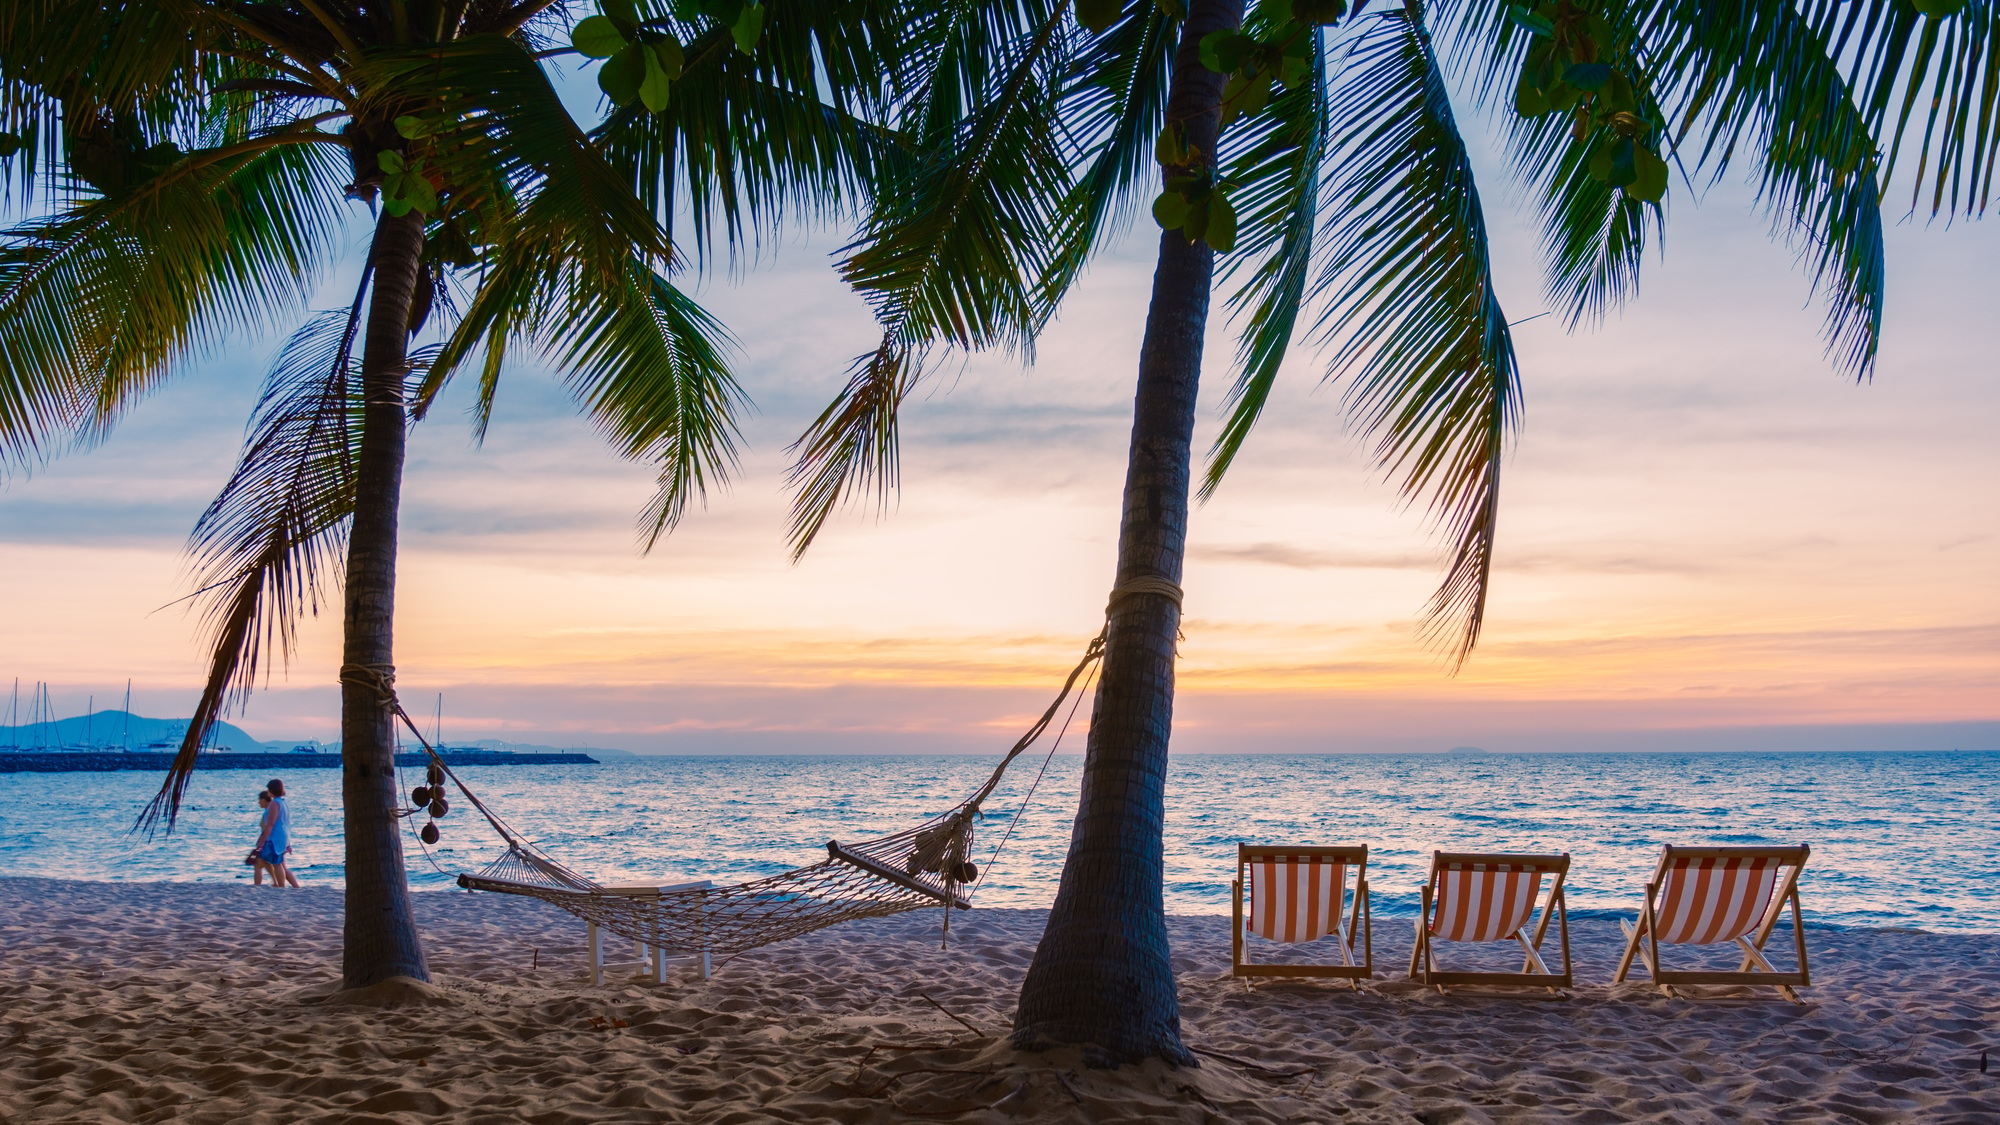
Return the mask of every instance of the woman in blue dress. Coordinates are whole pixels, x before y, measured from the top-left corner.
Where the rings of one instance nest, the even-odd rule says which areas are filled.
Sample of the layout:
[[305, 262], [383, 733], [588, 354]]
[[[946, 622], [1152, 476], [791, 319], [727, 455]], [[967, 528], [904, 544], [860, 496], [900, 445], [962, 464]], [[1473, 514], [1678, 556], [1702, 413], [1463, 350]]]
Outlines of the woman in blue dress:
[[285, 800], [285, 787], [280, 779], [272, 779], [266, 787], [271, 799], [267, 808], [253, 855], [272, 871], [274, 887], [300, 887], [299, 882], [289, 869], [286, 856], [290, 848], [290, 834], [289, 813]]

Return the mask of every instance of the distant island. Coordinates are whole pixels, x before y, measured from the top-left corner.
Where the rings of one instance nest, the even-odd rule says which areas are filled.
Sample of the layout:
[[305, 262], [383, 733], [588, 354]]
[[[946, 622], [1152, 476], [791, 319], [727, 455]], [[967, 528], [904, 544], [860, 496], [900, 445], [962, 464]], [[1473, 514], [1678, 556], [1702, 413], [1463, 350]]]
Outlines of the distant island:
[[1460, 755], [1479, 754], [1488, 754], [1490, 752], [1482, 748], [1473, 746], [1457, 746], [1443, 753]]
[[[107, 710], [55, 720], [23, 722], [16, 725], [0, 725], [0, 752], [109, 752], [140, 751], [171, 752], [179, 747], [190, 720], [145, 717], [120, 710]], [[266, 742], [254, 738], [233, 723], [217, 722], [209, 734], [208, 745], [218, 750], [241, 752], [289, 751], [294, 743], [287, 741]]]
[[[176, 753], [184, 737], [190, 720], [147, 717], [115, 709], [50, 721], [0, 725], [0, 754], [25, 753]], [[230, 722], [219, 721], [212, 727], [203, 749], [221, 753], [266, 755], [300, 753], [339, 755], [340, 743], [307, 738], [260, 740]], [[537, 757], [552, 755], [584, 756], [595, 760], [636, 757], [630, 751], [597, 747], [560, 747], [487, 738], [452, 743], [442, 748], [455, 753], [510, 754]]]
[[[0, 773], [144, 770], [166, 770], [181, 746], [190, 720], [152, 718], [114, 710], [55, 720], [0, 727]], [[317, 740], [257, 740], [235, 725], [220, 721], [212, 728], [197, 766], [201, 769], [253, 769], [257, 770], [339, 768], [339, 743], [322, 743]], [[629, 758], [629, 751], [570, 749], [483, 739], [437, 747], [448, 765], [537, 765], [602, 764], [599, 756]], [[420, 748], [407, 745], [397, 756], [398, 765], [422, 766], [427, 760]]]

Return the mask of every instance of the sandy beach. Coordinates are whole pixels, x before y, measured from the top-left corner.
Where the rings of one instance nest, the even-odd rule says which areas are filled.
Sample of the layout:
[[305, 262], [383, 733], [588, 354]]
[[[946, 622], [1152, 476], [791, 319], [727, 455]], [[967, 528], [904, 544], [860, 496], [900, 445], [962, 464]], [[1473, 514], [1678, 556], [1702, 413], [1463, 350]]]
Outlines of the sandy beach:
[[732, 960], [706, 981], [680, 967], [660, 986], [616, 965], [601, 989], [588, 984], [581, 925], [538, 902], [458, 893], [420, 893], [419, 910], [441, 996], [432, 1004], [379, 1009], [302, 1001], [331, 982], [338, 955], [340, 894], [325, 889], [285, 893], [227, 885], [89, 883], [8, 878], [0, 892], [0, 1122], [853, 1122], [903, 1121], [1556, 1122], [1851, 1121], [2000, 1122], [2000, 1059], [1981, 1074], [1981, 1048], [2000, 1047], [2000, 936], [1828, 930], [1811, 933], [1815, 980], [1802, 1005], [1739, 993], [1671, 1000], [1642, 985], [1608, 985], [1618, 950], [1615, 924], [1589, 919], [1574, 926], [1580, 987], [1567, 999], [1427, 993], [1398, 978], [1411, 941], [1405, 919], [1377, 919], [1377, 979], [1367, 992], [1320, 984], [1245, 985], [1229, 978], [1226, 918], [1172, 918], [1185, 1033], [1204, 1065], [1091, 1071], [1072, 1055], [1022, 1056], [1004, 1046], [1012, 999], [1044, 918], [1039, 911], [977, 910], [954, 919], [950, 948], [940, 951], [934, 912], [844, 926]]

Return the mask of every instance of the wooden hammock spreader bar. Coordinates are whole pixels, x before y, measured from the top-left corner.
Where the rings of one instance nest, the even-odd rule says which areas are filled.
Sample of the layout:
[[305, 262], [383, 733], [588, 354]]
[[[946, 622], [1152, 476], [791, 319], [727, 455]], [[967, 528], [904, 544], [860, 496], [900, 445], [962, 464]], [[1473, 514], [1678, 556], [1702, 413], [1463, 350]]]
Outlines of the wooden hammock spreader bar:
[[835, 841], [828, 840], [827, 849], [831, 858], [857, 868], [875, 877], [938, 900], [942, 904], [964, 910], [972, 909], [970, 902], [962, 897], [933, 888], [910, 876], [888, 867], [857, 853], [843, 848]]

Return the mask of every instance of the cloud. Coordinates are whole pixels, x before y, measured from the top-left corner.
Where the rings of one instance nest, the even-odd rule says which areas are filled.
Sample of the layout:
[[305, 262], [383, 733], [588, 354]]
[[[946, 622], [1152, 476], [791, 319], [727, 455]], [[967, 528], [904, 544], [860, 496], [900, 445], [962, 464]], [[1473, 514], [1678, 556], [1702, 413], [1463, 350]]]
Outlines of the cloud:
[[1305, 570], [1334, 569], [1418, 569], [1433, 572], [1441, 562], [1436, 554], [1424, 555], [1410, 554], [1390, 555], [1308, 549], [1280, 542], [1265, 542], [1238, 546], [1196, 545], [1189, 548], [1189, 558], [1229, 562], [1243, 562]]
[[[1220, 562], [1235, 562], [1303, 570], [1377, 569], [1390, 570], [1413, 570], [1433, 574], [1441, 573], [1443, 562], [1440, 554], [1394, 554], [1309, 549], [1277, 541], [1234, 546], [1220, 545], [1192, 545], [1188, 551], [1189, 558]], [[1593, 555], [1588, 552], [1527, 554], [1504, 552], [1496, 559], [1496, 569], [1509, 572], [1555, 571], [1618, 574], [1702, 574], [1718, 572], [1725, 566], [1719, 561], [1706, 562], [1674, 557], [1671, 548], [1664, 545], [1658, 554]], [[1785, 549], [1807, 549], [1818, 544], [1810, 542], [1785, 545]], [[1738, 561], [1746, 561], [1748, 553], [1737, 555]]]

